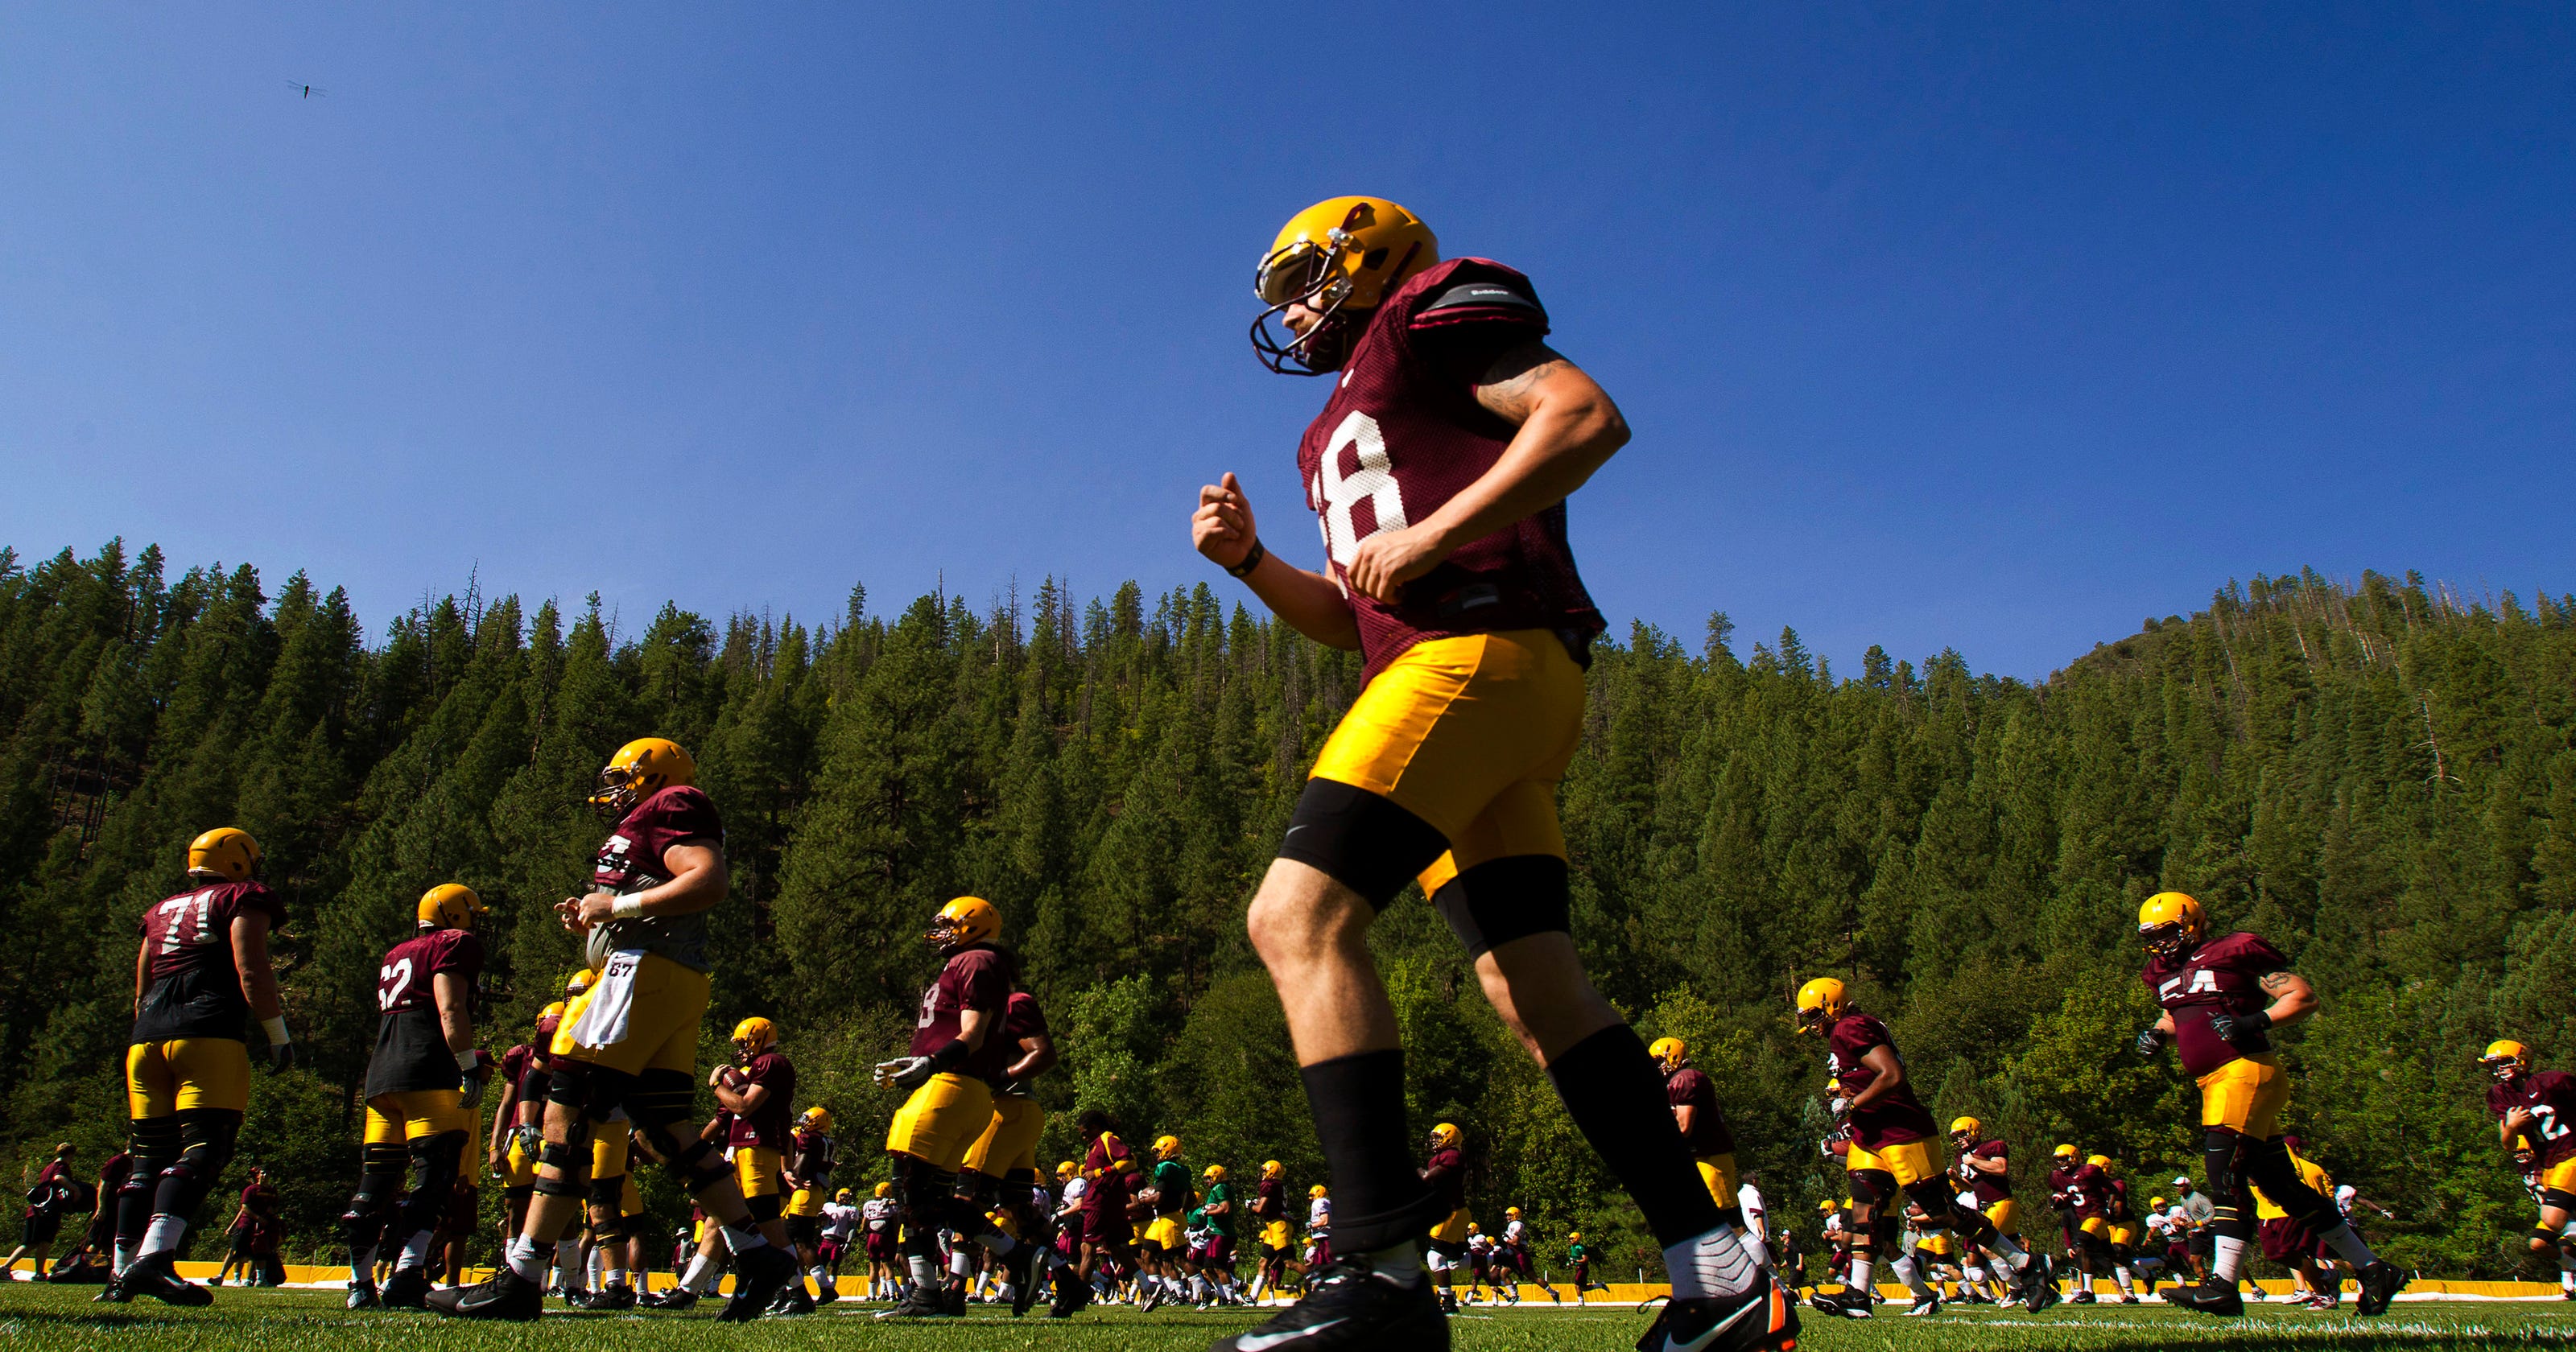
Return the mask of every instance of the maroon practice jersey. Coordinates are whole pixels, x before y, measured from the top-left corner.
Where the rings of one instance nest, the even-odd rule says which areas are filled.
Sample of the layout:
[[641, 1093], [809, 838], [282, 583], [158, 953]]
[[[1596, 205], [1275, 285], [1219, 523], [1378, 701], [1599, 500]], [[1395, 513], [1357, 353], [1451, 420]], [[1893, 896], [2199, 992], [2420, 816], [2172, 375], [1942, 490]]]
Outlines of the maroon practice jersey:
[[1334, 394], [1301, 439], [1298, 465], [1326, 544], [1328, 574], [1342, 585], [1359, 628], [1367, 678], [1423, 639], [1530, 628], [1559, 630], [1580, 643], [1605, 627], [1576, 572], [1562, 502], [1462, 546], [1429, 573], [1408, 583], [1391, 607], [1348, 588], [1347, 570], [1360, 544], [1375, 533], [1423, 521], [1493, 467], [1517, 429], [1475, 402], [1474, 381], [1495, 357], [1548, 333], [1547, 318], [1524, 275], [1487, 259], [1461, 258], [1438, 264], [1404, 282], [1375, 309], [1336, 380]]
[[143, 1042], [190, 1038], [245, 1040], [249, 1010], [230, 939], [233, 920], [248, 913], [266, 913], [272, 932], [285, 924], [284, 903], [264, 883], [216, 883], [166, 899], [145, 910], [138, 925], [147, 959], [147, 988], [129, 1040]]
[[1698, 1069], [1686, 1067], [1667, 1078], [1668, 1106], [1693, 1108], [1692, 1127], [1685, 1135], [1685, 1142], [1695, 1159], [1733, 1153], [1736, 1145], [1730, 1127], [1719, 1108], [1713, 1080]]
[[1969, 1186], [1981, 1207], [1989, 1207], [2013, 1196], [2010, 1182], [2008, 1144], [1997, 1138], [1976, 1145], [1967, 1152], [1969, 1158], [2007, 1164], [2006, 1173], [1990, 1173], [1974, 1169], [1969, 1172]]
[[2062, 1210], [2072, 1210], [2078, 1203], [2073, 1183], [2081, 1167], [2057, 1167], [2052, 1169], [2048, 1177], [2052, 1207]]
[[2271, 1050], [2269, 1040], [2260, 1032], [2242, 1034], [2234, 1045], [2219, 1039], [2209, 1026], [2210, 1016], [2222, 1012], [2240, 1016], [2267, 1008], [2272, 999], [2260, 989], [2260, 979], [2289, 967], [2286, 957], [2258, 936], [2240, 931], [2203, 944], [2174, 960], [2153, 955], [2141, 978], [2158, 1002], [2175, 1019], [2177, 1048], [2185, 1072], [2197, 1079], [2234, 1060]]
[[2068, 1182], [2068, 1193], [2073, 1202], [2078, 1216], [2087, 1218], [2105, 1215], [2109, 1197], [2111, 1179], [2107, 1172], [2097, 1166], [2087, 1164], [2073, 1172]]
[[[1897, 1085], [1891, 1093], [1850, 1113], [1852, 1139], [1865, 1151], [1929, 1138], [1935, 1134], [1935, 1123], [1908, 1080]], [[1838, 1080], [1844, 1099], [1852, 1098], [1875, 1081], [1878, 1073], [1863, 1062], [1875, 1047], [1895, 1048], [1885, 1024], [1874, 1016], [1848, 1010], [1828, 1029], [1829, 1071]]]
[[1009, 1080], [1002, 1072], [1023, 1055], [1022, 1041], [1029, 1038], [1047, 1036], [1050, 1031], [1041, 1007], [1033, 995], [1025, 991], [1015, 991], [1008, 997], [998, 1038], [1006, 1050], [990, 1081], [996, 1092], [1027, 1098], [1031, 1090], [1025, 1082]]
[[2135, 1219], [2131, 1204], [2129, 1182], [2124, 1179], [2112, 1178], [2107, 1181], [2104, 1207], [2107, 1218], [2114, 1221], [2123, 1222]]
[[1284, 1218], [1286, 1214], [1286, 1188], [1282, 1181], [1274, 1179], [1257, 1180], [1251, 1209], [1253, 1215], [1265, 1221]]
[[955, 1069], [960, 1073], [992, 1081], [1017, 1058], [1016, 1044], [1004, 1036], [1000, 1016], [1009, 1002], [1016, 970], [1009, 954], [988, 945], [976, 944], [963, 947], [949, 955], [939, 976], [922, 994], [910, 1055], [931, 1056], [960, 1036], [960, 1016], [967, 1010], [983, 1011], [990, 1017], [983, 1046]]
[[2526, 1073], [2509, 1084], [2492, 1084], [2487, 1091], [2488, 1110], [2500, 1122], [2515, 1106], [2529, 1109], [2533, 1119], [2522, 1134], [2532, 1142], [2543, 1170], [2576, 1154], [2576, 1077], [2560, 1071]]
[[466, 984], [467, 1016], [471, 1020], [473, 985], [485, 962], [484, 948], [476, 934], [466, 930], [438, 929], [423, 932], [387, 951], [381, 963], [376, 998], [380, 1013], [379, 1034], [365, 1081], [365, 1096], [460, 1087], [460, 1070], [440, 1023], [433, 987], [436, 974], [454, 974]]
[[1104, 1133], [1093, 1141], [1085, 1157], [1082, 1173], [1089, 1182], [1082, 1199], [1087, 1233], [1097, 1236], [1103, 1233], [1089, 1218], [1096, 1217], [1123, 1220], [1136, 1176], [1133, 1154], [1129, 1147], [1113, 1133]]
[[1453, 1146], [1433, 1151], [1420, 1173], [1424, 1181], [1429, 1184], [1444, 1216], [1453, 1213], [1464, 1206], [1463, 1154]]
[[[725, 836], [721, 819], [709, 797], [693, 786], [669, 786], [647, 797], [624, 815], [595, 857], [593, 890], [623, 895], [638, 893], [672, 880], [678, 870], [666, 858], [667, 850], [684, 844], [705, 844], [721, 850]], [[713, 967], [707, 951], [710, 910], [683, 915], [645, 916], [613, 920], [593, 928], [584, 955], [594, 970], [604, 970], [609, 952], [639, 948], [704, 973]]]
[[761, 1104], [749, 1112], [734, 1115], [728, 1133], [728, 1145], [735, 1147], [759, 1146], [784, 1152], [791, 1144], [792, 1130], [789, 1107], [796, 1088], [796, 1072], [790, 1060], [776, 1051], [766, 1051], [752, 1058], [748, 1064], [737, 1069], [743, 1080], [735, 1092], [742, 1092], [752, 1085], [764, 1086], [768, 1092]]

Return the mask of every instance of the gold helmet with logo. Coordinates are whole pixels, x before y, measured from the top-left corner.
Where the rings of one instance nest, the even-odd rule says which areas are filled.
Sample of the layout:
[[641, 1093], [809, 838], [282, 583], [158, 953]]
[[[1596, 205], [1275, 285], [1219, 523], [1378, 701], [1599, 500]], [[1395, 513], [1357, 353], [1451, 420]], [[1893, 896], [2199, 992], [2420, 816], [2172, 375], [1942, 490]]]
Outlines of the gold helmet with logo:
[[[1439, 262], [1438, 242], [1429, 227], [1409, 210], [1383, 197], [1352, 196], [1328, 199], [1296, 214], [1283, 226], [1256, 271], [1256, 294], [1265, 307], [1252, 324], [1251, 339], [1261, 362], [1275, 373], [1312, 376], [1337, 371], [1348, 357], [1353, 338], [1385, 296], [1405, 280]], [[1269, 321], [1298, 305], [1317, 316], [1304, 333], [1273, 334]]]
[[623, 745], [598, 774], [598, 787], [587, 799], [592, 806], [622, 815], [661, 789], [694, 784], [695, 767], [693, 757], [675, 742], [659, 737], [643, 737]]

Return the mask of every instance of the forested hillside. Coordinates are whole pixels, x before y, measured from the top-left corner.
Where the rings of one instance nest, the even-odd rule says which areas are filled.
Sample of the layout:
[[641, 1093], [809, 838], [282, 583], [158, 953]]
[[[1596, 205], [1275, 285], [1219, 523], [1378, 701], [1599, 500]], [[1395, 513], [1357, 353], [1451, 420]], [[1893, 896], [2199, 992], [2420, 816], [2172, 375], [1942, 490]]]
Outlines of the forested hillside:
[[[826, 617], [698, 616], [666, 608], [646, 624], [471, 594], [366, 623], [321, 583], [132, 556], [113, 543], [92, 558], [0, 559], [0, 1129], [16, 1162], [68, 1137], [94, 1162], [117, 1146], [136, 916], [179, 886], [184, 842], [217, 823], [252, 830], [290, 907], [284, 984], [310, 1068], [258, 1082], [243, 1156], [284, 1173], [296, 1254], [326, 1250], [357, 1159], [355, 1091], [372, 1038], [374, 965], [428, 885], [462, 880], [492, 903], [491, 1022], [517, 1035], [576, 957], [548, 908], [580, 885], [603, 826], [581, 802], [597, 766], [624, 739], [653, 732], [690, 746], [729, 825], [733, 875], [705, 1056], [739, 1016], [766, 1013], [866, 1169], [891, 1104], [864, 1069], [897, 1049], [933, 960], [918, 935], [940, 901], [970, 891], [997, 902], [1064, 1039], [1067, 1066], [1041, 1083], [1059, 1159], [1075, 1104], [1107, 1106], [1138, 1133], [1178, 1132], [1196, 1162], [1284, 1159], [1300, 1184], [1321, 1176], [1276, 1002], [1241, 936], [1240, 916], [1312, 756], [1355, 689], [1357, 660], [1307, 643], [1212, 590], [1075, 599], [1053, 584], [984, 605], [938, 595]], [[2337, 1176], [2396, 1208], [2395, 1256], [2452, 1274], [2513, 1271], [2530, 1217], [2483, 1114], [2477, 1048], [2509, 1032], [2557, 1067], [2576, 1058], [2576, 598], [2466, 600], [2408, 577], [2340, 587], [2311, 574], [2226, 587], [2203, 614], [2152, 621], [2037, 686], [1975, 673], [1953, 653], [1832, 673], [1789, 633], [1741, 651], [1721, 614], [1694, 648], [1644, 626], [1598, 653], [1587, 741], [1563, 792], [1583, 943], [1605, 990], [1648, 1032], [1687, 1036], [1721, 1090], [1778, 1214], [1808, 1213], [1830, 1182], [1819, 1161], [1821, 1049], [1790, 1037], [1787, 998], [1806, 977], [1838, 974], [1887, 1017], [1939, 1116], [1974, 1111], [2012, 1136], [2026, 1173], [2057, 1139], [2108, 1151], [2148, 1180], [2197, 1165], [2192, 1090], [2129, 1046], [2152, 1012], [2136, 977], [2135, 902], [2173, 886], [2275, 939], [2319, 985], [2327, 1012], [2286, 1039], [2300, 1082], [2291, 1119]], [[1519, 1203], [1553, 1235], [1577, 1223], [1624, 1260], [1637, 1234], [1538, 1074], [1483, 1005], [1443, 926], [1412, 896], [1389, 911], [1379, 942], [1407, 1032], [1416, 1119], [1465, 1126], [1479, 1216]]]

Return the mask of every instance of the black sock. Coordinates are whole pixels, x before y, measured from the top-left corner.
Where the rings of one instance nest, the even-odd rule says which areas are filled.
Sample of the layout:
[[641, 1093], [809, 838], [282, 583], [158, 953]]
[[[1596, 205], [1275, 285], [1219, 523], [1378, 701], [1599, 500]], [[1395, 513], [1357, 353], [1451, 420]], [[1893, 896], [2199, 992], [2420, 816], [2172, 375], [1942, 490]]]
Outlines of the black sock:
[[1675, 1124], [1662, 1087], [1662, 1077], [1644, 1045], [1629, 1026], [1620, 1023], [1589, 1036], [1556, 1058], [1546, 1069], [1575, 1123], [1642, 1211], [1659, 1244], [1669, 1246], [1705, 1233], [1721, 1224], [1719, 1213]]
[[1383, 1249], [1423, 1234], [1436, 1218], [1437, 1199], [1416, 1171], [1407, 1135], [1402, 1051], [1384, 1050], [1337, 1058], [1300, 1068], [1332, 1184], [1334, 1207], [1332, 1234], [1335, 1252], [1354, 1256]]

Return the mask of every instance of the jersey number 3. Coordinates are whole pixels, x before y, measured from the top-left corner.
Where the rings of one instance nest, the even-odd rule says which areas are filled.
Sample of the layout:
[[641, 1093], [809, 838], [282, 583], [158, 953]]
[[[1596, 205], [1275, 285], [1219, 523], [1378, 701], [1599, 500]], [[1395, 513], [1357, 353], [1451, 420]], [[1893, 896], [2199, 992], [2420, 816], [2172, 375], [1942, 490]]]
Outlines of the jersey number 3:
[[[1310, 502], [1318, 512], [1324, 540], [1333, 563], [1346, 567], [1354, 560], [1359, 543], [1380, 531], [1403, 528], [1408, 524], [1401, 492], [1378, 423], [1364, 411], [1353, 410], [1334, 431], [1320, 460], [1318, 479], [1309, 485]], [[1355, 525], [1353, 508], [1363, 500], [1370, 502], [1375, 520], [1364, 534]], [[1355, 450], [1356, 469], [1346, 476], [1341, 470], [1344, 449]]]

